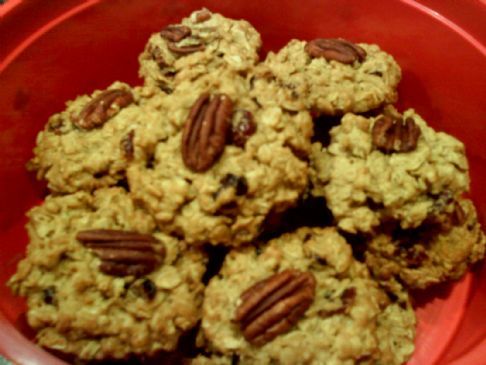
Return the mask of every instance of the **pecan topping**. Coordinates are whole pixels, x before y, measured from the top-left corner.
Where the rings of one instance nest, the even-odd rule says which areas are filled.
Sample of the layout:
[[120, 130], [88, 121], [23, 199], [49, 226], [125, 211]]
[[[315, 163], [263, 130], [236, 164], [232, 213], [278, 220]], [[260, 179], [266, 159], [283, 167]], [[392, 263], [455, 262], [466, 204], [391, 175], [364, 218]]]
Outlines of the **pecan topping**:
[[204, 22], [210, 19], [212, 15], [212, 13], [207, 9], [202, 9], [201, 11], [197, 12], [196, 17], [196, 23], [199, 23]]
[[260, 346], [270, 341], [291, 328], [303, 315], [314, 300], [316, 282], [314, 276], [308, 272], [302, 272], [292, 269], [288, 269], [257, 283], [245, 291], [241, 296], [241, 303], [236, 310], [235, 321], [239, 322], [244, 336], [252, 344]]
[[254, 120], [253, 115], [251, 112], [244, 110], [240, 110], [235, 113], [231, 136], [232, 138], [232, 144], [237, 146], [243, 148], [247, 141], [256, 131], [256, 124]]
[[[177, 43], [191, 36], [192, 32], [190, 28], [186, 26], [182, 25], [170, 25], [160, 32], [161, 36], [168, 41], [167, 45], [168, 49], [174, 53], [181, 55], [189, 54], [198, 51], [204, 50], [205, 46], [198, 37], [191, 37], [185, 45], [178, 45]], [[160, 59], [161, 62], [165, 63], [164, 59]]]
[[416, 148], [421, 132], [420, 128], [416, 125], [414, 120], [408, 116], [404, 122], [402, 118], [394, 119], [389, 116], [381, 116], [375, 123], [372, 129], [372, 140], [374, 145], [380, 150], [385, 153], [402, 152], [408, 152], [412, 151]]
[[184, 45], [179, 45], [175, 42], [168, 42], [167, 46], [169, 50], [175, 53], [180, 55], [184, 55], [204, 50], [205, 48], [204, 44], [202, 42], [199, 38], [194, 36]]
[[78, 127], [87, 130], [102, 126], [106, 121], [117, 113], [122, 108], [130, 104], [134, 101], [133, 96], [130, 91], [119, 89], [110, 89], [103, 92], [89, 102], [82, 110], [77, 118], [74, 118], [73, 123]]
[[119, 230], [96, 229], [90, 230], [80, 231], [76, 237], [83, 245], [91, 249], [101, 259], [100, 270], [105, 274], [117, 276], [125, 276], [130, 275], [139, 276], [144, 275], [152, 271], [165, 253], [165, 249], [156, 254], [152, 244], [158, 242], [153, 236], [139, 233]]
[[363, 61], [366, 57], [366, 51], [359, 46], [343, 39], [316, 39], [307, 43], [304, 49], [309, 56], [313, 58], [324, 58], [328, 61], [333, 60], [346, 64], [351, 64], [356, 61]]
[[191, 35], [191, 30], [189, 27], [182, 25], [169, 25], [160, 32], [161, 37], [171, 42], [178, 42], [187, 37]]
[[133, 143], [134, 135], [134, 131], [132, 130], [120, 141], [121, 148], [125, 156], [128, 160], [132, 160], [134, 156], [134, 147]]
[[233, 106], [231, 99], [226, 94], [218, 94], [211, 97], [207, 92], [200, 96], [191, 109], [182, 134], [182, 157], [185, 164], [188, 168], [196, 172], [202, 172], [208, 170], [219, 158], [223, 152], [227, 141], [227, 138]]

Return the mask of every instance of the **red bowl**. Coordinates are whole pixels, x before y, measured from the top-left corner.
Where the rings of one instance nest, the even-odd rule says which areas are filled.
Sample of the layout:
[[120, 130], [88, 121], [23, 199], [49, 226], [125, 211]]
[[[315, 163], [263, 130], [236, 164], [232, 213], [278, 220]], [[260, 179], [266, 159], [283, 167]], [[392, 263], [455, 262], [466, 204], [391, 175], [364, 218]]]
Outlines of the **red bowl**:
[[[482, 0], [443, 1], [383, 0], [379, 1], [283, 0], [236, 1], [198, 0], [180, 2], [165, 0], [130, 1], [116, 0], [107, 1], [95, 0], [36, 1], [8, 0], [0, 9], [0, 237], [2, 244], [0, 255], [0, 353], [20, 364], [57, 364], [62, 363], [32, 343], [32, 334], [24, 320], [25, 305], [23, 300], [12, 295], [4, 283], [13, 273], [27, 243], [27, 236], [24, 230], [25, 212], [45, 195], [45, 187], [24, 169], [25, 163], [31, 156], [36, 134], [43, 128], [48, 116], [63, 109], [65, 101], [98, 88], [105, 88], [115, 79], [139, 85], [137, 57], [150, 34], [204, 6], [230, 17], [248, 19], [261, 33], [266, 51], [280, 48], [291, 38], [342, 37], [357, 41], [376, 43], [393, 55], [402, 67], [403, 79], [399, 88], [399, 109], [413, 107], [436, 129], [445, 131], [459, 138], [466, 144], [472, 176], [471, 194], [484, 227], [486, 222], [486, 194], [482, 193], [481, 185], [486, 179], [486, 109], [484, 87], [486, 83], [486, 2]], [[476, 365], [486, 363], [486, 266], [482, 264], [458, 282], [438, 287], [425, 293], [416, 294], [418, 326], [415, 354], [408, 364], [437, 364]]]

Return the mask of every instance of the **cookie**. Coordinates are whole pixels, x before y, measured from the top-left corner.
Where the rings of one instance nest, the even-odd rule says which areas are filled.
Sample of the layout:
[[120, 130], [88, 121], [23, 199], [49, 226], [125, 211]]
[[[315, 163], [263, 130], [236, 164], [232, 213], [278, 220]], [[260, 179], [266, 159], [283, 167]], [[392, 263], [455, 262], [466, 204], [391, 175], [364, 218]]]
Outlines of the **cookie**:
[[216, 356], [209, 356], [199, 355], [196, 357], [187, 362], [191, 364], [192, 365], [232, 365], [236, 363], [237, 364], [239, 363], [237, 358], [238, 357], [234, 356], [234, 361], [232, 357]]
[[[160, 90], [148, 88], [131, 88], [124, 83], [116, 82], [105, 90], [98, 90], [89, 96], [83, 95], [68, 103], [65, 111], [53, 115], [49, 120], [44, 131], [39, 133], [34, 151], [34, 157], [28, 164], [29, 169], [37, 172], [37, 178], [47, 180], [49, 189], [54, 192], [71, 193], [81, 190], [91, 191], [98, 188], [116, 185], [125, 179], [125, 170], [132, 161], [145, 160], [146, 155], [159, 139], [167, 138], [171, 133], [170, 124], [161, 122], [165, 114], [158, 110], [159, 99], [165, 96]], [[143, 144], [144, 150], [138, 146]]]
[[434, 131], [413, 109], [406, 110], [401, 116], [390, 108], [382, 116], [367, 118], [349, 113], [343, 117], [340, 125], [331, 129], [330, 133], [331, 139], [330, 145], [324, 149], [320, 143], [313, 144], [312, 169], [313, 194], [325, 197], [339, 227], [348, 232], [370, 232], [382, 222], [392, 219], [398, 221], [403, 229], [417, 227], [426, 219], [446, 213], [450, 206], [444, 203], [458, 196], [469, 189], [468, 164], [463, 143], [446, 133]]
[[162, 350], [167, 351], [174, 350], [181, 334], [196, 325], [200, 318], [203, 290], [201, 279], [205, 271], [205, 257], [202, 253], [186, 249], [183, 242], [156, 231], [153, 219], [137, 206], [121, 188], [104, 188], [92, 193], [83, 192], [57, 197], [49, 196], [42, 205], [35, 207], [28, 213], [29, 221], [27, 228], [30, 240], [27, 250], [27, 257], [20, 262], [16, 272], [7, 283], [15, 293], [27, 297], [27, 322], [37, 332], [36, 340], [39, 345], [54, 350], [73, 355], [83, 360], [123, 358], [131, 354], [150, 355]]
[[206, 289], [203, 310], [202, 329], [211, 357], [197, 359], [202, 364], [223, 363], [225, 358], [237, 358], [239, 364], [319, 364], [330, 363], [337, 364], [372, 363], [401, 364], [409, 358], [413, 350], [415, 318], [406, 293], [401, 289], [401, 300], [393, 302], [371, 277], [365, 265], [356, 261], [353, 257], [351, 248], [335, 228], [302, 228], [257, 247], [251, 246], [231, 250], [226, 257], [221, 272], [210, 281]]
[[260, 234], [268, 216], [279, 213], [294, 205], [306, 188], [308, 180], [308, 158], [311, 146], [312, 120], [308, 112], [289, 113], [278, 107], [261, 107], [248, 97], [248, 84], [244, 78], [232, 72], [221, 72], [218, 76], [206, 75], [193, 83], [183, 83], [165, 99], [168, 123], [180, 129], [175, 135], [157, 144], [149, 163], [133, 163], [127, 170], [128, 181], [133, 197], [154, 216], [161, 230], [182, 238], [188, 243], [198, 245], [207, 243], [235, 246], [250, 241]]
[[366, 262], [373, 274], [380, 280], [389, 280], [396, 277], [409, 288], [425, 289], [432, 285], [451, 280], [456, 280], [463, 276], [471, 265], [483, 259], [485, 254], [486, 238], [477, 219], [476, 213], [473, 203], [465, 198], [451, 204], [456, 208], [448, 220], [425, 225], [412, 230], [388, 229], [370, 239], [365, 252]]
[[264, 105], [277, 104], [288, 110], [310, 110], [317, 115], [341, 115], [348, 112], [361, 113], [377, 108], [384, 104], [396, 102], [397, 96], [397, 86], [401, 78], [401, 70], [393, 57], [380, 49], [377, 45], [360, 43], [356, 45], [340, 39], [319, 39], [308, 42], [293, 39], [277, 53], [270, 52], [265, 61], [256, 67], [251, 77], [254, 93], [259, 102]]
[[193, 12], [188, 18], [183, 19], [180, 24], [169, 25], [161, 31], [152, 35], [139, 58], [140, 66], [139, 74], [147, 84], [155, 85], [168, 92], [173, 90], [184, 80], [195, 80], [201, 76], [210, 73], [216, 73], [223, 69], [229, 69], [243, 75], [259, 61], [258, 52], [261, 46], [260, 34], [246, 20], [233, 20], [216, 13], [212, 13], [206, 9]]

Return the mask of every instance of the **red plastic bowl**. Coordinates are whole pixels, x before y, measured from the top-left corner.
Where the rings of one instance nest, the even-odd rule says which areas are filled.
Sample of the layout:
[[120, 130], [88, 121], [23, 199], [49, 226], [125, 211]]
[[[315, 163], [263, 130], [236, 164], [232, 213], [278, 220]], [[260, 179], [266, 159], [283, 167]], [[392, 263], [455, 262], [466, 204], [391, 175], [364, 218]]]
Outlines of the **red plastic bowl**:
[[[0, 353], [19, 364], [57, 364], [62, 363], [30, 342], [32, 335], [24, 321], [25, 304], [22, 299], [13, 297], [4, 283], [13, 273], [25, 249], [27, 238], [24, 228], [26, 211], [44, 196], [46, 189], [23, 168], [31, 153], [37, 132], [41, 130], [48, 116], [63, 109], [65, 101], [98, 88], [104, 88], [116, 79], [137, 85], [137, 58], [149, 34], [203, 6], [230, 17], [247, 19], [261, 32], [266, 50], [279, 48], [291, 38], [340, 37], [377, 44], [396, 57], [403, 70], [403, 80], [400, 86], [400, 108], [413, 107], [434, 127], [454, 135], [466, 143], [472, 177], [471, 195], [478, 209], [480, 220], [486, 226], [486, 194], [480, 189], [486, 178], [486, 111], [485, 95], [486, 75], [486, 4], [484, 0], [440, 1], [384, 0], [380, 1], [344, 0], [340, 1], [308, 0], [209, 1], [196, 0], [183, 2], [164, 0], [129, 1], [121, 0], [102, 1], [98, 0], [30, 1], [8, 0], [0, 9], [0, 240]], [[415, 354], [408, 364], [419, 365], [443, 364], [466, 365], [486, 364], [486, 265], [482, 264], [460, 281], [417, 295], [418, 331]]]

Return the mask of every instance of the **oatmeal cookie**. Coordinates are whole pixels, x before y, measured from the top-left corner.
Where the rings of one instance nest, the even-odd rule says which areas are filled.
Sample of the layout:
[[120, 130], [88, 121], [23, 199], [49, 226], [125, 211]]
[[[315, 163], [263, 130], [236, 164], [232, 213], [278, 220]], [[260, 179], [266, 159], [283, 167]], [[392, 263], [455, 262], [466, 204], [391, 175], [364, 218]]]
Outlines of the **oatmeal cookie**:
[[197, 359], [196, 364], [219, 364], [236, 357], [240, 364], [340, 364], [371, 363], [401, 364], [409, 358], [414, 349], [415, 316], [408, 300], [407, 293], [401, 289], [400, 299], [393, 302], [371, 277], [365, 265], [356, 261], [353, 257], [351, 248], [335, 228], [302, 228], [294, 232], [283, 235], [260, 247], [248, 246], [230, 251], [219, 274], [211, 280], [206, 289], [203, 308], [202, 330], [212, 356]]
[[382, 222], [391, 219], [399, 221], [403, 229], [417, 227], [428, 218], [446, 213], [451, 205], [443, 203], [455, 198], [469, 189], [468, 163], [466, 158], [464, 144], [446, 133], [433, 131], [413, 109], [409, 109], [400, 116], [392, 109], [388, 109], [384, 115], [370, 118], [349, 114], [343, 117], [340, 125], [331, 129], [331, 143], [326, 149], [319, 142], [313, 145], [312, 168], [313, 195], [324, 196], [340, 228], [348, 232], [370, 232]]
[[228, 365], [239, 364], [239, 363], [236, 356], [234, 356], [234, 361], [232, 356], [219, 356], [217, 355], [213, 356], [209, 356], [199, 355], [193, 359], [191, 359], [189, 363], [192, 365]]
[[236, 246], [254, 239], [261, 231], [267, 216], [281, 212], [295, 204], [307, 185], [308, 177], [308, 158], [311, 146], [312, 120], [308, 112], [288, 113], [278, 107], [259, 107], [248, 95], [248, 85], [243, 77], [228, 71], [217, 76], [207, 74], [194, 83], [184, 83], [165, 99], [168, 123], [179, 128], [178, 133], [156, 145], [154, 154], [148, 163], [132, 163], [127, 171], [128, 181], [132, 194], [155, 218], [161, 230], [180, 237], [190, 244], [212, 243]]
[[309, 51], [309, 47], [319, 40], [309, 42], [293, 40], [276, 53], [270, 52], [265, 61], [256, 67], [251, 76], [254, 95], [261, 104], [266, 105], [277, 104], [288, 110], [311, 110], [314, 114], [333, 115], [341, 115], [347, 112], [361, 113], [377, 108], [383, 104], [396, 102], [397, 96], [396, 88], [401, 78], [401, 71], [399, 66], [395, 61], [392, 56], [381, 50], [377, 45], [360, 43], [356, 45], [340, 40], [330, 40], [336, 42], [345, 42], [359, 49], [363, 56], [357, 56], [350, 62], [344, 63], [341, 58], [330, 57]]
[[455, 208], [448, 221], [436, 222], [422, 226], [412, 230], [403, 230], [399, 229], [387, 230], [370, 239], [365, 254], [367, 264], [374, 275], [380, 280], [389, 280], [396, 277], [410, 288], [424, 289], [432, 285], [446, 281], [460, 279], [471, 265], [483, 259], [485, 254], [486, 238], [477, 219], [476, 213], [473, 203], [466, 199], [461, 199], [452, 204]]
[[169, 351], [175, 349], [179, 336], [199, 321], [204, 285], [200, 282], [206, 267], [203, 253], [185, 249], [184, 243], [155, 230], [156, 225], [149, 215], [134, 205], [128, 195], [120, 188], [103, 188], [92, 193], [83, 192], [57, 197], [49, 196], [42, 205], [35, 207], [28, 213], [29, 221], [27, 227], [30, 239], [26, 258], [22, 260], [8, 284], [16, 294], [27, 297], [27, 320], [30, 326], [37, 331], [36, 340], [39, 345], [69, 354], [73, 354], [84, 360], [115, 358], [123, 358], [130, 354], [149, 355], [161, 350]]
[[258, 52], [261, 46], [260, 34], [246, 20], [233, 20], [216, 13], [211, 13], [206, 8], [192, 13], [189, 17], [182, 20], [180, 24], [170, 25], [158, 33], [152, 35], [139, 59], [140, 65], [140, 76], [144, 79], [145, 83], [155, 85], [168, 92], [172, 91], [184, 80], [195, 80], [201, 76], [210, 73], [216, 73], [222, 69], [227, 69], [244, 74], [257, 63], [259, 59]]
[[[81, 190], [91, 191], [97, 188], [115, 185], [125, 178], [125, 169], [132, 161], [143, 160], [158, 140], [166, 138], [171, 134], [170, 124], [163, 122], [164, 113], [159, 110], [160, 101], [165, 95], [159, 90], [149, 87], [132, 89], [126, 84], [116, 82], [105, 90], [97, 90], [91, 96], [83, 95], [68, 103], [66, 111], [51, 116], [44, 131], [39, 133], [34, 151], [34, 158], [29, 162], [28, 169], [37, 171], [38, 178], [47, 180], [49, 188], [54, 192], [71, 193]], [[138, 146], [143, 144], [144, 150]]]

